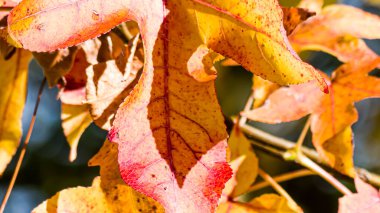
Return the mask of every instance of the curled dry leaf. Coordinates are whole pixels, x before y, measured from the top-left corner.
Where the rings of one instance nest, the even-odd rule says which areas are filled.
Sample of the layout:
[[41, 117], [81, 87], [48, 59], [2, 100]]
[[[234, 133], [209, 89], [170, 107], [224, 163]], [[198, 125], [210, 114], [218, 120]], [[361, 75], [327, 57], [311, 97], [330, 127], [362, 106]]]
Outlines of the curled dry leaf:
[[71, 48], [62, 49], [49, 53], [40, 53], [34, 52], [33, 55], [34, 58], [43, 69], [47, 80], [50, 87], [55, 86], [61, 78], [63, 76], [69, 72], [72, 68], [74, 61], [78, 48], [76, 47], [69, 47]]
[[313, 16], [317, 13], [313, 12], [312, 12], [306, 9], [293, 7], [288, 8], [284, 7], [282, 8], [283, 12], [283, 24], [288, 36], [289, 35], [292, 34], [292, 33], [297, 26], [304, 21]]
[[362, 212], [375, 213], [380, 212], [380, 191], [377, 189], [366, 183], [358, 177], [355, 180], [355, 184], [357, 191], [357, 193], [351, 195], [347, 195], [339, 199], [339, 208], [338, 213], [358, 213]]
[[26, 100], [27, 84], [28, 66], [31, 59], [31, 55], [30, 52], [20, 49], [18, 49], [14, 55], [7, 61], [0, 57], [0, 64], [1, 70], [0, 75], [0, 79], [2, 79], [2, 85], [0, 88], [0, 158], [0, 175], [2, 175], [8, 164], [16, 152], [22, 135], [21, 120], [22, 114]]
[[217, 213], [297, 213], [304, 212], [298, 207], [294, 207], [288, 202], [286, 198], [280, 196], [275, 194], [265, 194], [261, 196], [254, 199], [248, 203], [242, 203], [230, 201], [222, 204], [217, 208]]
[[378, 56], [359, 38], [376, 39], [380, 38], [380, 17], [376, 15], [366, 12], [360, 9], [344, 5], [332, 5], [324, 8], [320, 14], [309, 19], [301, 24], [293, 33], [289, 38], [293, 46], [297, 52], [304, 50], [317, 50], [324, 51], [333, 55], [343, 62], [349, 62], [353, 60], [372, 59], [376, 58]]
[[320, 155], [334, 168], [343, 173], [354, 177], [352, 133], [350, 126], [357, 121], [358, 115], [353, 103], [369, 98], [380, 97], [380, 79], [367, 74], [379, 65], [380, 58], [377, 59], [364, 61], [355, 61], [349, 64], [345, 64], [334, 71], [330, 86], [330, 95], [321, 94], [315, 86], [309, 83], [280, 89], [271, 94], [263, 106], [254, 110], [247, 112], [243, 112], [243, 115], [253, 120], [269, 123], [278, 123], [296, 120], [306, 115], [311, 113], [311, 128], [313, 135], [313, 143]]
[[92, 187], [79, 187], [66, 189], [58, 193], [54, 196], [36, 207], [32, 212], [35, 213], [46, 213], [55, 212], [59, 213], [74, 212], [106, 212], [115, 213], [124, 212], [128, 213], [149, 212], [163, 213], [164, 211], [162, 207], [155, 201], [137, 192], [123, 182], [118, 171], [117, 160], [117, 145], [106, 141], [98, 154], [91, 159], [89, 164], [93, 166], [100, 166], [100, 172], [101, 176], [94, 179]]
[[95, 123], [101, 128], [109, 130], [110, 128], [116, 112], [120, 105], [131, 91], [137, 83], [139, 75], [138, 71], [142, 68], [143, 65], [139, 58], [135, 57], [135, 53], [138, 45], [138, 37], [136, 37], [130, 49], [125, 49], [117, 55], [114, 53], [115, 60], [111, 60], [90, 66], [86, 71], [88, 81], [86, 85], [86, 95], [87, 99], [86, 102], [90, 107], [90, 111]]

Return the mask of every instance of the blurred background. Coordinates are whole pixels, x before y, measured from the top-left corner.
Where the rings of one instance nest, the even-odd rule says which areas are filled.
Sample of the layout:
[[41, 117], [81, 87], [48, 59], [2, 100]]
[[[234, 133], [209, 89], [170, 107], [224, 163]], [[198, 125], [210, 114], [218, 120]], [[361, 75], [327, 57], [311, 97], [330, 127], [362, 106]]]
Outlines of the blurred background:
[[[90, 186], [93, 178], [99, 174], [99, 169], [95, 167], [88, 167], [87, 162], [100, 148], [106, 136], [106, 132], [92, 125], [86, 130], [79, 143], [78, 150], [78, 158], [71, 164], [68, 159], [69, 153], [69, 147], [62, 132], [60, 114], [60, 102], [56, 99], [58, 90], [45, 88], [40, 106], [34, 131], [29, 145], [27, 154], [5, 212], [10, 213], [18, 213], [29, 212], [36, 206], [62, 189], [79, 186]], [[380, 99], [368, 99], [356, 104], [359, 114], [359, 120], [353, 127], [355, 135], [355, 164], [376, 173], [380, 174]], [[306, 212], [337, 212], [338, 198], [342, 195], [320, 178], [316, 176], [310, 176], [290, 181], [281, 184]], [[217, 87], [218, 97], [224, 114], [227, 119], [238, 114], [242, 110], [251, 90], [252, 82], [252, 74], [239, 67], [224, 67], [217, 65], [218, 72]], [[33, 60], [30, 65], [27, 102], [23, 117], [23, 125], [25, 135], [31, 118], [39, 86], [43, 78], [42, 70]], [[277, 125], [268, 125], [254, 122], [250, 124], [273, 134], [293, 141], [297, 139], [306, 119], [302, 119], [298, 121]], [[289, 163], [260, 151], [256, 150], [260, 160], [260, 166], [272, 176], [301, 168], [295, 164]], [[304, 59], [320, 70], [330, 72], [341, 64], [333, 57], [323, 53], [308, 52], [302, 54]], [[0, 180], [0, 196], [2, 197], [11, 178], [15, 164], [15, 158]], [[373, 13], [380, 15], [380, 9], [368, 5], [360, 0], [345, 0], [341, 3], [352, 5]], [[366, 41], [371, 48], [380, 54], [380, 41]], [[256, 196], [266, 192], [274, 192], [270, 187], [254, 192], [251, 196]], [[343, 178], [344, 183], [353, 190], [352, 181]], [[296, 1], [284, 1], [284, 5], [290, 4], [294, 5]], [[373, 75], [380, 76], [378, 71], [373, 71]], [[228, 129], [232, 127], [231, 122], [227, 122]], [[309, 134], [307, 145], [311, 146]]]

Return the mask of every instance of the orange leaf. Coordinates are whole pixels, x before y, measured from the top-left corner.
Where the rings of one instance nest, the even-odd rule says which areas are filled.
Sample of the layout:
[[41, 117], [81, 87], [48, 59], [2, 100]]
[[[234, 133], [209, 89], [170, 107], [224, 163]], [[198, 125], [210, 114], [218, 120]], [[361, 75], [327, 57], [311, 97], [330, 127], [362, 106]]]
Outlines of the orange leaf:
[[377, 56], [372, 50], [368, 48], [364, 41], [358, 38], [376, 39], [380, 38], [380, 17], [353, 7], [344, 5], [332, 5], [324, 8], [320, 14], [309, 19], [298, 27], [289, 38], [291, 43], [298, 53], [303, 50], [317, 50], [324, 51], [333, 55], [343, 62], [348, 62], [354, 60], [361, 60], [366, 59], [370, 60], [376, 58]]
[[[176, 39], [189, 38], [188, 42], [195, 47], [204, 44], [218, 53], [232, 58], [249, 70], [267, 79], [280, 84], [295, 84], [317, 79], [322, 87], [326, 87], [323, 80], [312, 67], [302, 62], [294, 52], [287, 39], [282, 23], [282, 13], [276, 0], [265, 1], [259, 0], [252, 0], [243, 3], [237, 0], [222, 3], [214, 0], [185, 0], [179, 5], [156, 0], [148, 4], [129, 1], [114, 0], [112, 4], [102, 4], [99, 0], [88, 2], [66, 1], [40, 3], [36, 4], [35, 0], [27, 0], [21, 2], [11, 13], [8, 20], [10, 36], [22, 44], [24, 48], [36, 51], [49, 51], [74, 45], [109, 31], [114, 26], [124, 21], [132, 19], [137, 21], [144, 34], [150, 36], [144, 37], [145, 42], [154, 42], [157, 37], [157, 33], [161, 34], [165, 32], [158, 29], [147, 29], [154, 25], [158, 28], [167, 22], [166, 16], [172, 17], [173, 21], [169, 21], [169, 28], [173, 28], [170, 32], [180, 24], [182, 32]], [[66, 17], [64, 29], [62, 32], [62, 25], [58, 24], [58, 17]], [[236, 32], [239, 32], [239, 37], [235, 40]], [[187, 25], [181, 25], [181, 21]], [[250, 14], [243, 16], [239, 14]], [[76, 9], [80, 6], [81, 10]]]
[[364, 182], [364, 181], [357, 177], [355, 180], [355, 184], [357, 191], [357, 193], [351, 195], [347, 195], [339, 199], [339, 213], [361, 213], [359, 212], [375, 213], [380, 212], [380, 191], [374, 188], [370, 185]]
[[324, 95], [319, 92], [317, 87], [309, 83], [280, 89], [271, 94], [263, 106], [254, 110], [247, 112], [243, 112], [244, 115], [253, 120], [270, 123], [276, 123], [296, 120], [310, 113], [312, 121], [311, 128], [313, 135], [313, 143], [320, 155], [333, 167], [343, 173], [354, 176], [353, 163], [353, 155], [352, 134], [350, 126], [357, 121], [358, 117], [354, 103], [362, 100], [368, 98], [380, 97], [380, 79], [372, 76], [368, 76], [368, 73], [380, 64], [380, 57], [374, 60], [358, 61], [343, 65], [334, 71], [330, 86], [330, 95]]

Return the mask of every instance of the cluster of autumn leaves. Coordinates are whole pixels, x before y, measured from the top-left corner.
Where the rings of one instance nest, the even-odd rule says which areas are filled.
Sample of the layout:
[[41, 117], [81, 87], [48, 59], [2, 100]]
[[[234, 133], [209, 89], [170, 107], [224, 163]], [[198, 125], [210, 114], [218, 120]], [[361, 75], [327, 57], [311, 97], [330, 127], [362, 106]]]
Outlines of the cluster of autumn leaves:
[[[17, 1], [0, 1], [2, 7], [16, 7], [10, 12], [0, 12], [0, 52], [1, 78], [5, 84], [0, 89], [0, 161], [0, 173], [3, 172], [15, 153], [21, 137], [21, 118], [25, 100], [28, 64], [32, 57], [41, 65], [49, 85], [60, 87], [59, 97], [62, 103], [62, 128], [71, 148], [69, 160], [75, 160], [78, 141], [84, 131], [92, 122], [109, 132], [108, 138], [97, 155], [90, 160], [89, 165], [100, 166], [100, 177], [95, 178], [92, 187], [80, 187], [63, 190], [34, 209], [35, 212], [164, 212], [245, 212], [302, 212], [301, 208], [285, 197], [274, 194], [265, 194], [247, 203], [238, 202], [240, 196], [249, 192], [260, 170], [250, 142], [236, 124], [230, 135], [227, 148], [227, 135], [222, 114], [217, 101], [214, 83], [217, 74], [213, 64], [227, 57], [222, 63], [227, 66], [240, 65], [255, 74], [253, 81], [254, 109], [242, 112], [242, 116], [252, 120], [270, 123], [293, 121], [310, 114], [313, 143], [320, 156], [334, 169], [355, 178], [351, 125], [359, 119], [354, 104], [364, 98], [380, 97], [380, 80], [368, 74], [380, 65], [380, 57], [369, 48], [362, 39], [380, 39], [380, 17], [350, 6], [332, 5], [324, 7], [322, 0], [302, 0], [296, 8], [281, 8], [276, 0], [223, 1], [205, 0], [151, 1], [115, 0], [109, 5], [100, 0], [84, 1], [62, 1], [24, 0], [17, 6]], [[369, 202], [380, 194], [356, 177], [356, 184], [359, 195], [348, 195], [340, 200], [340, 212], [353, 212], [360, 206], [368, 206], [375, 212], [380, 206]], [[296, 53], [305, 50], [325, 51], [344, 63], [330, 77], [302, 61]], [[352, 200], [360, 203], [353, 207]], [[126, 20], [135, 20], [138, 25]]]

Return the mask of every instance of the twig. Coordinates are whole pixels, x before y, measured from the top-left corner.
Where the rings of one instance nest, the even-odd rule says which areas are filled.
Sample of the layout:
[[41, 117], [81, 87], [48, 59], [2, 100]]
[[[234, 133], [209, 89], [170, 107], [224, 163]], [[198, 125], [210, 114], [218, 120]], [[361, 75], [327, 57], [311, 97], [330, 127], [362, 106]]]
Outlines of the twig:
[[318, 174], [318, 175], [324, 179], [328, 182], [344, 195], [349, 195], [353, 193], [345, 186], [335, 178], [329, 173], [313, 161], [301, 153], [300, 153], [295, 154], [297, 155], [295, 161], [299, 163], [303, 166]]
[[[254, 101], [254, 92], [251, 90], [250, 94], [243, 111], [249, 111], [251, 108]], [[239, 118], [237, 123], [240, 125], [238, 126], [246, 124], [247, 120], [247, 117], [243, 116], [242, 117], [239, 113]]]
[[302, 131], [298, 139], [295, 147], [297, 151], [302, 152], [302, 149], [303, 143], [305, 139], [307, 133], [310, 127], [311, 122], [311, 118], [309, 117], [306, 122]]
[[27, 134], [18, 159], [12, 178], [7, 190], [4, 196], [0, 209], [0, 213], [3, 213], [13, 188], [19, 172], [24, 157], [26, 152], [27, 147], [29, 143], [34, 126], [38, 109], [42, 94], [46, 82], [46, 78], [45, 77], [40, 86], [34, 110], [33, 115], [30, 122]]
[[297, 204], [289, 194], [268, 174], [262, 170], [260, 169], [259, 168], [258, 174], [267, 182], [271, 185], [276, 192], [277, 192], [282, 196], [286, 198], [290, 204], [296, 207], [298, 206]]
[[[243, 132], [257, 140], [262, 141], [269, 145], [278, 148], [276, 149], [288, 150], [292, 149], [295, 145], [295, 143], [278, 137], [272, 135], [261, 130], [255, 128], [246, 124], [240, 126], [240, 128]], [[365, 180], [366, 180], [371, 184], [375, 186], [380, 187], [380, 175], [372, 173], [362, 168], [356, 167], [355, 169], [357, 174]], [[302, 152], [308, 157], [314, 161], [322, 165], [327, 166], [331, 168], [327, 161], [319, 157], [318, 153], [314, 150], [306, 147], [302, 147]]]
[[[307, 176], [315, 175], [317, 174], [307, 169], [301, 169], [301, 170], [289, 172], [272, 178], [278, 183], [279, 183], [295, 179]], [[264, 181], [261, 182], [253, 185], [246, 191], [251, 192], [256, 191], [266, 187], [270, 185], [268, 182]], [[245, 192], [244, 194], [246, 194]]]

